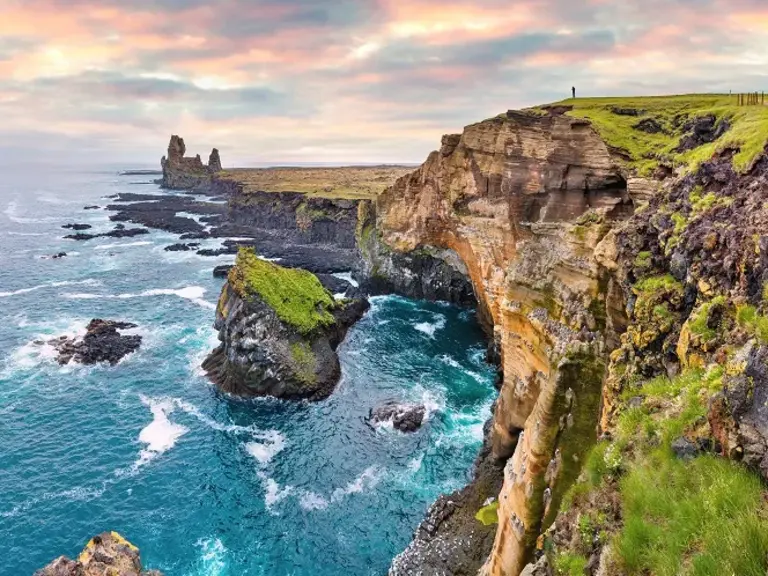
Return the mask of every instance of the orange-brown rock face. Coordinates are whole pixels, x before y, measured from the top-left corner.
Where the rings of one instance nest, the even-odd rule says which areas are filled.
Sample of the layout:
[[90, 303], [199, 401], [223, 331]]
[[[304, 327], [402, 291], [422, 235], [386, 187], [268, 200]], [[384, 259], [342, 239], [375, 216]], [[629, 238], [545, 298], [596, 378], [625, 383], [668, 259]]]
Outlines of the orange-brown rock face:
[[[470, 276], [481, 314], [499, 347], [503, 377], [492, 430], [493, 456], [506, 463], [504, 484], [499, 499], [499, 527], [494, 548], [484, 571], [494, 575], [516, 576], [530, 558], [538, 536], [555, 515], [563, 491], [579, 472], [581, 456], [595, 438], [605, 357], [612, 327], [620, 328], [620, 307], [605, 298], [611, 291], [609, 272], [612, 249], [611, 223], [633, 212], [625, 181], [606, 146], [587, 122], [562, 116], [541, 116], [518, 112], [510, 113], [467, 127], [462, 135], [444, 136], [440, 151], [433, 152], [416, 172], [397, 181], [377, 201], [377, 228], [381, 243], [393, 251], [440, 250], [457, 255]], [[372, 269], [387, 270], [386, 264], [373, 262]]]

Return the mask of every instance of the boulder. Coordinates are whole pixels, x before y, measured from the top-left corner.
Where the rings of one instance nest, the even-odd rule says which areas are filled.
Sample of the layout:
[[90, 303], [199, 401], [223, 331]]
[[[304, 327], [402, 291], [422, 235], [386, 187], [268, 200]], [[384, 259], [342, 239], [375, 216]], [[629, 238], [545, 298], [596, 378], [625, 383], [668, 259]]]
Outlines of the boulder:
[[414, 404], [405, 404], [394, 401], [388, 401], [370, 411], [369, 420], [373, 423], [381, 423], [391, 421], [394, 428], [402, 432], [414, 432], [420, 428], [423, 423], [426, 413], [426, 409], [424, 405]]

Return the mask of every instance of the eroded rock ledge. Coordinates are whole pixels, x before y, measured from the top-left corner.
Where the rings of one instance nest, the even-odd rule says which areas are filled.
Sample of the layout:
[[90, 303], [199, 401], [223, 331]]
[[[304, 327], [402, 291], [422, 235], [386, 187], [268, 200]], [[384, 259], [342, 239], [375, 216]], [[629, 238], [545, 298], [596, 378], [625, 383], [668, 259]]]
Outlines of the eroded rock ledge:
[[137, 548], [116, 532], [104, 532], [90, 540], [76, 560], [61, 556], [42, 569], [35, 572], [34, 576], [111, 576], [115, 575], [126, 576], [163, 576], [159, 571], [151, 570], [143, 570], [138, 548]]
[[215, 325], [222, 343], [202, 364], [210, 378], [225, 392], [246, 396], [273, 396], [283, 398], [305, 398], [316, 400], [327, 397], [333, 390], [340, 376], [340, 365], [336, 350], [346, 334], [347, 329], [363, 316], [369, 305], [365, 299], [335, 300], [314, 275], [304, 270], [283, 268], [259, 258], [252, 249], [240, 249], [235, 267], [230, 270], [219, 300]]

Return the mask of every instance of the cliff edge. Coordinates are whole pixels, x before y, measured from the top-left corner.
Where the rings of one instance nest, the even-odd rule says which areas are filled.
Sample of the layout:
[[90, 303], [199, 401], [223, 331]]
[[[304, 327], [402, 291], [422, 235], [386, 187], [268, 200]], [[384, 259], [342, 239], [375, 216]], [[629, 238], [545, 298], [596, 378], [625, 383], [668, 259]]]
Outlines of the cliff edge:
[[[359, 241], [367, 274], [395, 286], [419, 286], [419, 270], [409, 266], [426, 254], [469, 281], [502, 371], [499, 395], [488, 430], [487, 454], [479, 460], [472, 486], [475, 498], [448, 497], [452, 506], [436, 503], [408, 549], [394, 561], [389, 574], [489, 574], [493, 575], [662, 573], [651, 551], [666, 544], [652, 526], [678, 520], [683, 511], [643, 509], [637, 502], [657, 499], [660, 482], [649, 482], [647, 474], [656, 469], [670, 482], [689, 471], [688, 488], [678, 495], [706, 501], [713, 479], [701, 476], [711, 467], [729, 487], [743, 484], [746, 497], [725, 529], [731, 537], [748, 539], [745, 525], [764, 530], [758, 478], [715, 455], [745, 462], [754, 470], [765, 475], [766, 419], [759, 402], [766, 392], [763, 342], [768, 332], [766, 182], [768, 107], [738, 107], [726, 96], [575, 100], [524, 111], [513, 111], [465, 128], [462, 134], [448, 135], [420, 168], [399, 180], [380, 196]], [[722, 517], [701, 512], [705, 529], [682, 531], [683, 548], [665, 550], [669, 564], [696, 561], [718, 567], [713, 573], [764, 573], [768, 539], [758, 538], [748, 560], [717, 554], [717, 544], [700, 538], [723, 527]], [[493, 543], [477, 536], [478, 524], [497, 522]], [[493, 492], [493, 467], [504, 477], [501, 491]], [[644, 527], [644, 536], [631, 531]]]

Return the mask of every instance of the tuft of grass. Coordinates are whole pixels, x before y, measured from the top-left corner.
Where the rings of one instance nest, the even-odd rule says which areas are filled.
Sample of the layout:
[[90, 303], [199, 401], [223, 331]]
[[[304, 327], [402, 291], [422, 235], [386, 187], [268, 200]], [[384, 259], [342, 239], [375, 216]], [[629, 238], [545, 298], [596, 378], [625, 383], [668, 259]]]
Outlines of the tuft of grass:
[[693, 313], [689, 322], [689, 327], [692, 333], [698, 335], [705, 341], [713, 340], [718, 334], [715, 329], [709, 328], [708, 323], [710, 314], [714, 308], [726, 305], [726, 298], [723, 296], [719, 296], [702, 305], [698, 310]]
[[706, 454], [686, 463], [676, 458], [670, 451], [662, 449], [654, 452], [636, 466], [621, 480], [624, 526], [613, 543], [617, 556], [627, 575], [688, 576], [715, 576], [735, 574], [742, 576], [765, 576], [768, 551], [768, 522], [760, 479], [736, 464]]
[[301, 334], [307, 334], [318, 328], [332, 324], [335, 320], [331, 312], [337, 305], [331, 294], [325, 289], [315, 275], [305, 270], [284, 268], [258, 257], [252, 248], [240, 248], [234, 268], [230, 271], [228, 279], [231, 286], [237, 293], [246, 298], [256, 294], [269, 306], [273, 309], [281, 320], [297, 329]]
[[560, 576], [584, 576], [587, 560], [584, 556], [574, 554], [562, 554], [557, 557], [555, 561], [555, 567], [556, 573]]
[[768, 342], [768, 317], [760, 314], [755, 306], [749, 305], [742, 305], [737, 307], [736, 316], [739, 326], [750, 332], [762, 342], [764, 343]]
[[[681, 167], [686, 171], [693, 171], [703, 162], [709, 160], [716, 153], [727, 148], [739, 148], [733, 159], [734, 170], [745, 173], [763, 153], [768, 142], [768, 106], [737, 106], [736, 95], [701, 94], [671, 96], [615, 98], [580, 98], [564, 100], [553, 105], [573, 106], [573, 110], [566, 113], [572, 117], [589, 119], [596, 130], [609, 146], [623, 151], [628, 158], [628, 165], [642, 175], [650, 175], [662, 162]], [[714, 142], [683, 152], [675, 151], [684, 133], [683, 128], [686, 120], [712, 114], [718, 121], [727, 120], [731, 127], [723, 136]], [[652, 134], [636, 129], [636, 125], [643, 119], [652, 119], [661, 126], [662, 132]], [[632, 108], [641, 112], [640, 116], [624, 116], [613, 113], [612, 108]]]
[[498, 524], [498, 512], [499, 502], [497, 500], [479, 509], [475, 516], [476, 519], [481, 522], [484, 526], [488, 526]]

